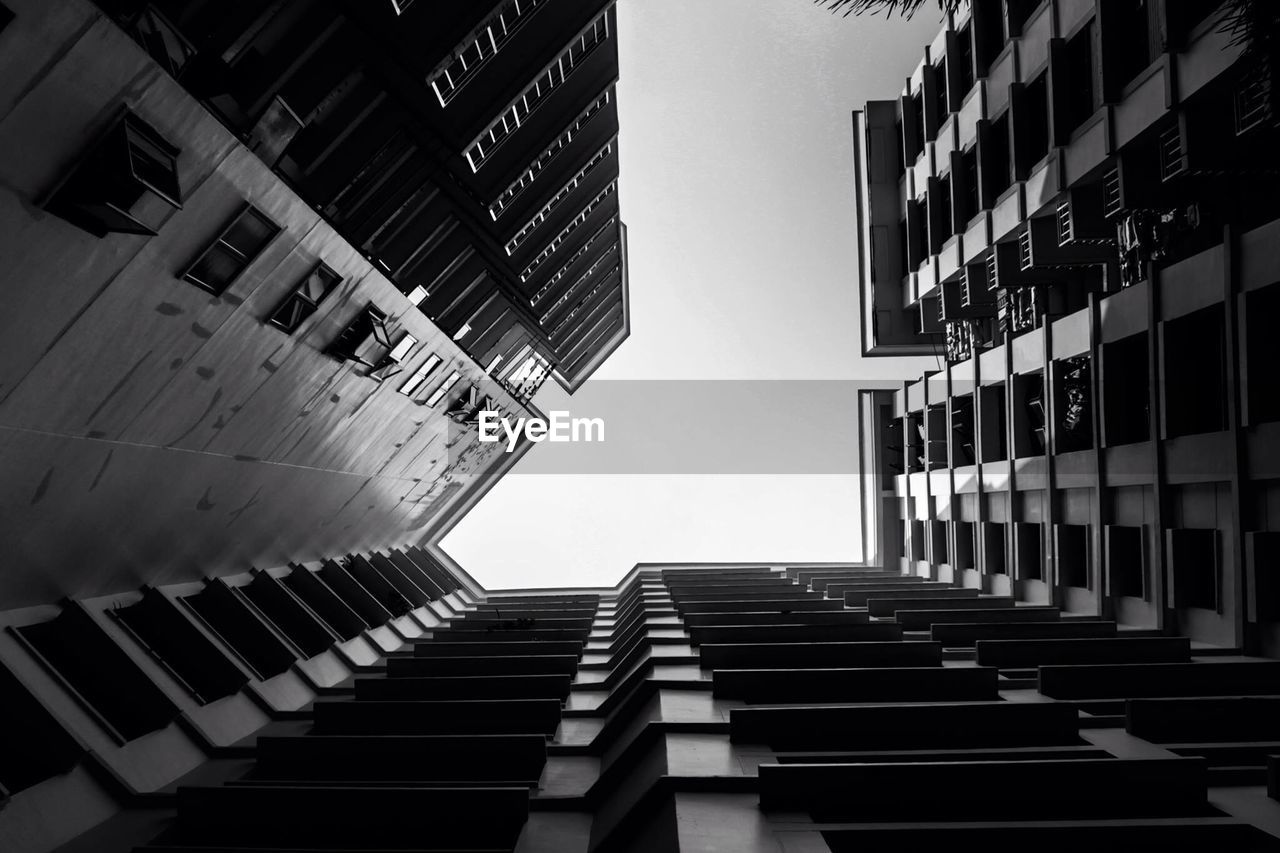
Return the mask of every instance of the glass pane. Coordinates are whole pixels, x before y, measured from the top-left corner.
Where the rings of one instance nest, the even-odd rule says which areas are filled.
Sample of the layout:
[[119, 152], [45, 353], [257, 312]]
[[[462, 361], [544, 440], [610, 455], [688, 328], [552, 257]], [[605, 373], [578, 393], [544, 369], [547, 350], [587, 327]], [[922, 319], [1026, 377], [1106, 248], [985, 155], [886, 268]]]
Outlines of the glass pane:
[[271, 318], [272, 322], [289, 332], [295, 331], [309, 315], [315, 311], [313, 306], [292, 294]]
[[439, 402], [460, 378], [459, 372], [453, 372], [428, 398], [425, 402], [427, 406], [432, 406]]
[[406, 395], [410, 395], [416, 392], [425, 381], [430, 374], [436, 369], [441, 362], [441, 358], [433, 354], [427, 360], [400, 388], [399, 392]]
[[187, 274], [186, 278], [217, 293], [221, 293], [236, 277], [245, 266], [245, 261], [228, 250], [219, 242], [211, 247], [197, 262]]
[[298, 289], [299, 295], [313, 303], [318, 303], [336, 283], [340, 280], [336, 274], [324, 267], [319, 267], [306, 277]]
[[418, 340], [410, 335], [405, 335], [390, 351], [388, 358], [397, 362], [403, 362]]
[[278, 226], [266, 219], [262, 214], [251, 208], [236, 219], [221, 240], [249, 259], [253, 258], [279, 230]]
[[145, 184], [175, 204], [179, 200], [180, 194], [176, 172], [175, 157], [130, 125], [127, 130], [130, 164], [134, 175]]

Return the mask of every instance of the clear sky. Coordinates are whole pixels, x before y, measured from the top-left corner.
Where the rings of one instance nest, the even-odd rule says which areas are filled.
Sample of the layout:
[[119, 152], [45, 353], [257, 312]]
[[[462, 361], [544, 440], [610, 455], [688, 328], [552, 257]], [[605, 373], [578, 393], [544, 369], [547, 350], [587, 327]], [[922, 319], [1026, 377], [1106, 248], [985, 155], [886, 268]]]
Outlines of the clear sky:
[[941, 24], [931, 5], [910, 21], [880, 17], [840, 18], [804, 0], [619, 0], [621, 208], [629, 230], [631, 336], [572, 399], [548, 382], [536, 400], [540, 408], [605, 419], [605, 446], [538, 444], [443, 541], [444, 548], [487, 588], [613, 584], [638, 561], [849, 561], [860, 557], [852, 381], [914, 377], [934, 360], [860, 359], [851, 111], [871, 99], [895, 98]]

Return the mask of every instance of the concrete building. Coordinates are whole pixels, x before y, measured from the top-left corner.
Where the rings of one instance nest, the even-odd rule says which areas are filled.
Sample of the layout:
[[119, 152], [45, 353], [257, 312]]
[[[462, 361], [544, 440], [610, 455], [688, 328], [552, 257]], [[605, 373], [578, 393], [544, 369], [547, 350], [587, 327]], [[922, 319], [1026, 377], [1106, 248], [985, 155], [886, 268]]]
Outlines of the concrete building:
[[1271, 165], [1277, 138], [1270, 67], [1243, 55], [1211, 3], [976, 2], [946, 23], [896, 102], [871, 103], [856, 117], [864, 222], [864, 341], [872, 353], [936, 352], [939, 368], [889, 394], [867, 396], [861, 413], [869, 536], [885, 566], [1139, 627], [1175, 631], [1220, 648], [1280, 655], [1277, 410], [1273, 385], [1259, 378], [1274, 360], [1269, 328], [1280, 294], [1280, 213]]
[[0, 19], [0, 253], [6, 260], [0, 377], [0, 537], [6, 557], [0, 607], [115, 591], [150, 582], [439, 538], [520, 455], [478, 441], [476, 418], [485, 409], [532, 417], [531, 397], [548, 377], [576, 389], [628, 334], [625, 230], [618, 211], [617, 24], [611, 2], [370, 3], [305, 0], [277, 2], [11, 2]]
[[0, 843], [7, 852], [501, 850], [523, 853], [929, 849], [1048, 851], [1147, 849], [1265, 851], [1280, 849], [1280, 788], [1275, 744], [1280, 735], [1280, 661], [1226, 654], [1183, 636], [1128, 626], [872, 566], [639, 565], [613, 588], [489, 592], [427, 549], [405, 548], [9, 611], [0, 637], [1, 783]]
[[[625, 234], [617, 215], [613, 9], [605, 3], [110, 2], [5, 0], [0, 15], [0, 239], [8, 265], [0, 374], [0, 709], [0, 849], [7, 853], [481, 851], [532, 853], [714, 851], [1280, 849], [1280, 686], [1268, 477], [1269, 396], [1243, 390], [1273, 288], [1268, 198], [1227, 211], [1202, 196], [1143, 208], [1143, 170], [1158, 162], [1171, 194], [1192, 174], [1197, 110], [1218, 110], [1236, 72], [1209, 22], [1170, 19], [1176, 4], [980, 4], [949, 25], [920, 82], [933, 111], [970, 38], [973, 76], [957, 101], [1005, 123], [1009, 151], [1030, 147], [1042, 68], [1081, 32], [1103, 33], [1101, 107], [997, 191], [957, 238], [939, 217], [959, 197], [937, 168], [939, 139], [965, 139], [953, 114], [920, 121], [922, 154], [905, 178], [864, 180], [870, 248], [899, 234], [893, 211], [934, 212], [927, 254], [897, 276], [878, 247], [868, 252], [872, 347], [904, 353], [923, 344], [910, 320], [957, 282], [944, 257], [969, 257], [1009, 294], [1035, 293], [1001, 315], [966, 314], [970, 338], [936, 375], [861, 399], [859, 431], [869, 493], [862, 522], [875, 558], [862, 565], [639, 565], [611, 588], [487, 591], [434, 545], [439, 532], [518, 456], [484, 454], [471, 423], [481, 407], [529, 410], [529, 394], [547, 375], [575, 388], [627, 332]], [[1125, 202], [1102, 227], [1080, 174], [1112, 188], [1114, 169]], [[1137, 140], [1164, 140], [1173, 104], [1185, 171], [1173, 172]], [[1199, 231], [1153, 247], [1168, 212], [1196, 203]], [[1187, 38], [1163, 53], [1140, 39], [1133, 9]], [[1148, 45], [1148, 65], [1108, 83], [1107, 52]], [[867, 109], [864, 152], [880, 150], [899, 113]], [[985, 123], [974, 158], [987, 175], [1002, 146]], [[1104, 243], [1117, 218], [1129, 257]]]

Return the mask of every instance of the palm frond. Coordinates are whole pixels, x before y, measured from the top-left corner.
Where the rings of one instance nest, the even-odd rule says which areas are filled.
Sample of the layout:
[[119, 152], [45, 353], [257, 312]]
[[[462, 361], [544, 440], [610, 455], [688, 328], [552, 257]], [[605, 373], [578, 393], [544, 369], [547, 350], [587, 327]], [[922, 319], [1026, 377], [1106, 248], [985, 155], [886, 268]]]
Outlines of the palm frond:
[[[816, 5], [824, 6], [834, 14], [841, 14], [844, 18], [851, 15], [858, 16], [868, 13], [875, 15], [883, 12], [887, 17], [900, 16], [908, 20], [926, 4], [929, 0], [811, 0]], [[958, 10], [962, 0], [936, 0], [938, 8], [944, 15]]]
[[1241, 47], [1245, 55], [1258, 58], [1275, 57], [1280, 46], [1280, 4], [1270, 0], [1228, 0], [1220, 25], [1220, 30], [1230, 36], [1232, 45]]

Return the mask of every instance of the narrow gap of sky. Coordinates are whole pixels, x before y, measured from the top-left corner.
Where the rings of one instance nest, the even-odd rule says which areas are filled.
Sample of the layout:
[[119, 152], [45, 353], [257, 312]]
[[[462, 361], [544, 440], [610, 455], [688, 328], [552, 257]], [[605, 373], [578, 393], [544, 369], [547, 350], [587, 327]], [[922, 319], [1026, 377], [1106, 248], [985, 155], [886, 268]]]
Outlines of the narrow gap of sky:
[[[601, 384], [640, 380], [901, 380], [935, 364], [933, 359], [861, 359], [851, 112], [870, 100], [896, 98], [941, 24], [937, 7], [930, 3], [910, 21], [880, 16], [841, 18], [803, 0], [620, 0], [618, 7], [621, 77], [618, 88], [621, 164], [619, 199], [629, 231], [631, 336], [573, 398], [549, 382], [535, 400], [540, 408], [609, 419]], [[589, 475], [523, 474], [550, 445], [539, 445], [501, 481], [442, 542], [447, 551], [488, 588], [613, 584], [638, 561], [837, 561], [859, 559], [857, 476], [844, 470], [830, 475]], [[647, 445], [680, 444], [688, 427], [675, 409], [643, 438]], [[725, 426], [777, 413], [737, 410], [724, 412]], [[856, 442], [853, 422], [848, 423], [849, 448]]]

